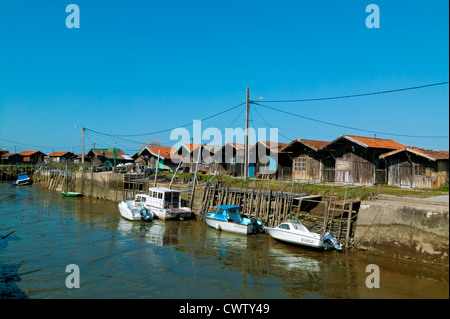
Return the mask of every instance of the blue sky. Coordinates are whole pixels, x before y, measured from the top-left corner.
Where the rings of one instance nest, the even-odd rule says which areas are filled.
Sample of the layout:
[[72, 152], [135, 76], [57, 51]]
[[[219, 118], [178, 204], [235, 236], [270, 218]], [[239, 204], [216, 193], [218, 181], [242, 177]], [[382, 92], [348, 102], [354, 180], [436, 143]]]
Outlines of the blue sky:
[[[263, 101], [329, 97], [396, 89], [448, 81], [449, 75], [449, 2], [445, 0], [423, 1], [229, 1], [225, 2], [207, 1], [40, 1], [0, 0], [0, 147], [6, 147], [11, 151], [40, 150], [47, 154], [53, 151], [81, 151], [81, 132], [75, 125], [111, 135], [141, 134], [180, 126], [216, 113], [244, 102], [246, 86], [250, 87], [250, 100], [262, 97], [261, 104], [320, 120], [357, 128], [402, 135], [449, 136], [449, 84], [416, 90], [346, 99], [297, 103], [267, 103]], [[271, 126], [279, 129], [279, 141], [288, 142], [296, 138], [332, 140], [343, 134], [374, 136], [370, 133], [321, 124], [251, 105], [251, 123], [255, 128]], [[97, 147], [120, 147], [132, 154], [144, 143], [156, 140], [170, 147], [177, 142], [169, 139], [170, 133], [122, 138], [111, 136], [101, 136], [87, 130], [86, 151], [95, 143]], [[216, 127], [221, 130], [229, 125], [242, 127], [246, 124], [243, 106], [201, 123], [203, 128]], [[377, 137], [394, 139], [404, 144], [427, 148], [448, 150], [449, 138], [417, 138], [377, 134]], [[80, 7], [80, 29], [68, 29], [65, 24], [66, 16], [65, 8], [72, 2]], [[380, 9], [380, 29], [366, 28], [366, 5], [376, 3]]]

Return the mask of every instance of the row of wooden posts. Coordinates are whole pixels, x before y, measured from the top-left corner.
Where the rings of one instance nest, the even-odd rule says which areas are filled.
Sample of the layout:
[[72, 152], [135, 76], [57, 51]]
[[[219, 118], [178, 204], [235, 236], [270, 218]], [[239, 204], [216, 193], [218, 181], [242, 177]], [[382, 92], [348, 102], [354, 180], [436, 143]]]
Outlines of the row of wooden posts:
[[276, 225], [288, 218], [291, 211], [294, 198], [293, 194], [276, 191], [267, 191], [251, 189], [233, 189], [226, 187], [206, 186], [203, 191], [202, 203], [200, 211], [206, 212], [215, 211], [217, 207], [224, 204], [242, 206], [241, 214], [263, 221], [270, 226]]
[[[341, 201], [336, 197], [330, 197], [323, 201], [320, 195], [314, 196], [303, 196], [299, 194], [289, 193], [278, 191], [247, 189], [233, 189], [229, 187], [219, 187], [215, 185], [203, 187], [200, 212], [215, 212], [220, 205], [236, 205], [242, 207], [241, 212], [248, 217], [252, 217], [265, 223], [270, 227], [274, 227], [289, 219], [296, 219], [301, 221], [310, 231], [320, 233], [328, 231], [345, 246], [351, 246], [352, 242], [358, 210], [359, 210], [360, 200], [350, 199], [345, 201]], [[302, 202], [321, 204], [322, 209], [315, 210], [314, 212], [308, 211], [302, 211]]]

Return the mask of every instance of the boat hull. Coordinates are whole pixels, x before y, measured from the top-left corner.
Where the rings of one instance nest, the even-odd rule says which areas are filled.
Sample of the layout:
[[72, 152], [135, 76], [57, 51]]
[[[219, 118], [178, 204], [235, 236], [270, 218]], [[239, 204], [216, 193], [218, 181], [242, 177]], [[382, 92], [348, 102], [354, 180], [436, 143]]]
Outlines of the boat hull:
[[237, 222], [232, 222], [224, 221], [204, 216], [205, 221], [207, 225], [218, 230], [221, 230], [240, 234], [247, 235], [251, 234], [252, 232], [252, 227], [249, 223], [248, 225], [236, 223]]
[[159, 219], [165, 220], [180, 219], [185, 219], [191, 217], [192, 213], [193, 212], [189, 209], [185, 209], [181, 208], [177, 209], [162, 209], [146, 205], [147, 208]]
[[70, 192], [61, 192], [62, 195], [68, 197], [78, 197], [82, 196], [82, 193]]
[[288, 243], [298, 245], [306, 246], [321, 249], [325, 249], [324, 244], [321, 238], [316, 236], [311, 236], [303, 234], [296, 234], [282, 229], [274, 228], [266, 228], [266, 232], [270, 235], [269, 236], [277, 240]]
[[132, 221], [140, 220], [141, 221], [149, 221], [153, 219], [153, 214], [148, 210], [146, 210], [146, 214], [145, 215], [140, 212], [145, 208], [142, 206], [138, 206], [134, 207], [131, 202], [123, 201], [118, 205], [121, 216], [126, 219]]

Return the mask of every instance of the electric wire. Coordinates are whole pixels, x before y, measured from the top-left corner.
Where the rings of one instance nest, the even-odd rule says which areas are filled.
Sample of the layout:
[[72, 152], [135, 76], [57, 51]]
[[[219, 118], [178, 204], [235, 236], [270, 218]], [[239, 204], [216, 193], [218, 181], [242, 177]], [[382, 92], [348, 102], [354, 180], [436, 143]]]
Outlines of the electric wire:
[[[429, 84], [418, 86], [404, 88], [389, 90], [374, 92], [349, 95], [329, 97], [314, 98], [302, 99], [279, 100], [272, 100], [264, 101], [264, 103], [271, 103], [294, 102], [307, 102], [316, 101], [329, 100], [342, 99], [359, 97], [375, 95], [385, 94], [398, 92], [426, 88], [436, 86], [444, 85], [450, 83], [447, 81], [445, 82], [441, 82]], [[256, 103], [253, 100], [252, 103]]]
[[372, 130], [358, 128], [329, 122], [308, 117], [290, 112], [272, 107], [260, 104], [260, 103], [253, 102], [252, 104], [260, 106], [269, 109], [282, 113], [289, 115], [316, 122], [333, 126], [338, 127], [354, 130], [377, 134], [393, 136], [405, 137], [424, 138], [449, 138], [449, 136], [428, 136], [414, 135], [400, 134], [385, 132], [376, 131]]

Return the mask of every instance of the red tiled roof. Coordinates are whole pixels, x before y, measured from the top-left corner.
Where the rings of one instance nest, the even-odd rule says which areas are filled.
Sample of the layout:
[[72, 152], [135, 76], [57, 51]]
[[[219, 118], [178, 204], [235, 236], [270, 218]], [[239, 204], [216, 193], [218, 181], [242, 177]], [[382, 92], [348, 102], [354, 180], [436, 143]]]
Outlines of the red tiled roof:
[[403, 151], [408, 151], [417, 155], [422, 156], [429, 159], [434, 161], [437, 160], [444, 160], [449, 159], [449, 151], [440, 151], [425, 149], [420, 148], [411, 146], [409, 146], [389, 152], [380, 155], [380, 158], [383, 158], [388, 157], [394, 155]]
[[50, 157], [60, 157], [66, 155], [67, 153], [71, 153], [67, 151], [63, 152], [65, 151], [60, 151], [62, 152], [54, 152], [48, 155]]
[[365, 145], [370, 148], [374, 148], [397, 149], [403, 148], [406, 146], [393, 140], [387, 139], [383, 139], [367, 137], [348, 135], [344, 135], [342, 136], [347, 137]]
[[[262, 144], [268, 148], [272, 151], [276, 153], [277, 153], [281, 152], [281, 148], [282, 149], [289, 144], [285, 143], [275, 142], [267, 141], [257, 141]], [[253, 147], [258, 144], [256, 142], [256, 144], [251, 147]]]
[[151, 146], [147, 146], [147, 148], [151, 150], [151, 152], [155, 154], [156, 157], [158, 155], [158, 151], [160, 153], [160, 157], [167, 159], [170, 158], [174, 159], [178, 159], [181, 157], [177, 154], [172, 154], [174, 150], [170, 147], [165, 147]]
[[410, 147], [413, 149], [419, 152], [434, 158], [438, 160], [439, 159], [449, 159], [449, 151], [441, 151], [426, 149], [419, 148], [415, 147]]
[[281, 149], [281, 151], [286, 151], [284, 150], [290, 149], [291, 146], [297, 143], [300, 143], [307, 146], [312, 149], [316, 151], [320, 150], [323, 147], [329, 143], [328, 141], [310, 140], [304, 139], [295, 139], [295, 140], [291, 142]]
[[33, 154], [40, 152], [38, 151], [24, 151], [20, 153], [18, 153], [22, 156], [29, 156]]
[[18, 153], [4, 153], [6, 154], [2, 154], [1, 157], [10, 157], [16, 155], [18, 155]]

